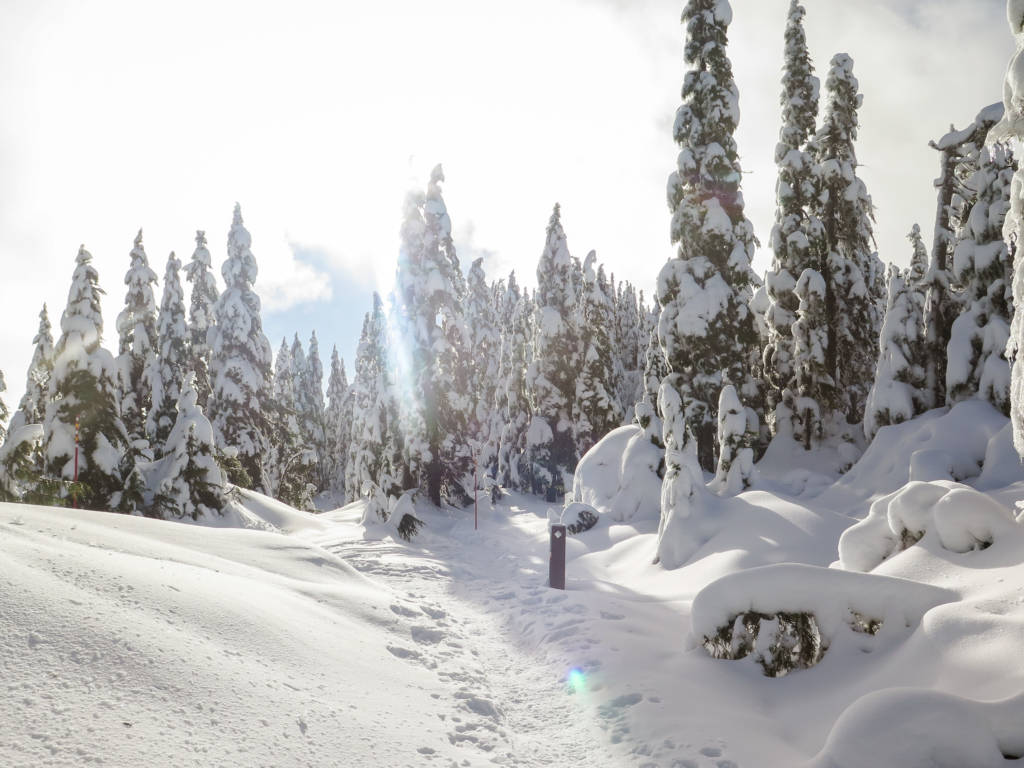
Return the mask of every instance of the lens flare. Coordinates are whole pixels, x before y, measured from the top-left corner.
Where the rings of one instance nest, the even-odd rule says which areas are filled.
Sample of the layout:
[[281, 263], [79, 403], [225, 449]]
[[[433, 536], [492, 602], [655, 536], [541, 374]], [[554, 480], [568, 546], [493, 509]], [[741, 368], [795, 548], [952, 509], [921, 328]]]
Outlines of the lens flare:
[[581, 692], [585, 689], [585, 675], [581, 669], [573, 667], [569, 672], [567, 676], [567, 681], [570, 691], [574, 693]]

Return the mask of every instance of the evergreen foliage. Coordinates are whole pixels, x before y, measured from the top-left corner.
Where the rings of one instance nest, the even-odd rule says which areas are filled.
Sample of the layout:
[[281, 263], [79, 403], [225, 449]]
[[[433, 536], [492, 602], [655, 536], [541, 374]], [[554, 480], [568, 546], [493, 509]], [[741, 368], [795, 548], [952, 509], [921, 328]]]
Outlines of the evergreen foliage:
[[668, 261], [658, 277], [658, 299], [662, 307], [658, 335], [671, 371], [679, 375], [672, 378], [682, 389], [679, 393], [685, 419], [696, 439], [700, 465], [709, 471], [713, 469], [718, 395], [724, 379], [738, 384], [744, 398], [758, 397], [758, 384], [750, 374], [759, 355], [757, 330], [747, 304], [758, 281], [749, 267], [756, 241], [750, 222], [746, 219], [740, 190], [741, 172], [734, 135], [739, 118], [738, 95], [726, 51], [728, 26], [732, 17], [730, 5], [723, 0], [688, 0], [682, 18], [688, 29], [684, 55], [688, 67], [682, 90], [683, 102], [677, 112], [672, 134], [680, 149], [676, 169], [668, 179], [668, 202], [672, 212], [671, 241], [678, 246], [677, 257]]
[[218, 292], [212, 268], [211, 256], [207, 247], [205, 233], [197, 230], [195, 239], [196, 247], [186, 268], [186, 279], [191, 285], [190, 304], [188, 318], [189, 338], [188, 351], [189, 357], [188, 368], [194, 372], [199, 407], [206, 408], [211, 386], [209, 373], [210, 351], [208, 335], [215, 322], [215, 308], [218, 298]]
[[980, 149], [976, 167], [963, 182], [974, 201], [964, 213], [962, 233], [953, 253], [952, 274], [957, 286], [963, 293], [964, 310], [953, 323], [947, 353], [946, 386], [948, 402], [954, 403], [969, 397], [982, 397], [1009, 416], [1010, 408], [1010, 370], [1005, 355], [1012, 315], [1012, 262], [1008, 245], [1002, 235], [1003, 224], [1009, 207], [1011, 184], [1016, 165], [1008, 148], [999, 144]]
[[502, 418], [498, 452], [497, 479], [499, 485], [524, 492], [532, 491], [532, 477], [527, 456], [526, 436], [532, 417], [528, 393], [527, 372], [531, 357], [531, 340], [533, 336], [534, 305], [527, 290], [520, 292], [514, 276], [510, 274], [505, 303], [513, 308], [502, 339], [502, 371], [499, 384], [499, 408]]
[[101, 347], [103, 324], [100, 303], [102, 293], [91, 255], [81, 246], [77, 256], [66, 308], [61, 319], [62, 333], [54, 349], [54, 367], [50, 382], [45, 420], [45, 455], [47, 471], [54, 478], [70, 480], [74, 479], [76, 421], [79, 435], [78, 479], [83, 485], [82, 505], [94, 509], [108, 509], [119, 501], [123, 483], [122, 458], [127, 448], [128, 434], [120, 417], [119, 400], [116, 378], [119, 367], [110, 353]]
[[13, 432], [25, 425], [43, 423], [48, 402], [49, 383], [54, 363], [53, 337], [45, 303], [39, 315], [39, 326], [33, 341], [35, 346], [26, 377], [26, 390], [19, 403], [17, 410], [11, 419], [9, 431]]
[[929, 407], [940, 407], [947, 402], [947, 388], [948, 351], [955, 321], [965, 308], [964, 302], [970, 300], [965, 293], [955, 291], [954, 256], [959, 233], [963, 233], [967, 225], [967, 215], [978, 192], [967, 184], [979, 166], [980, 153], [989, 131], [1002, 115], [1002, 106], [997, 104], [982, 110], [971, 125], [961, 131], [953, 130], [929, 145], [940, 153], [940, 175], [935, 184], [938, 190], [936, 219], [931, 259], [925, 280], [927, 289], [924, 319], [928, 356], [926, 366], [926, 389]]
[[603, 436], [621, 424], [623, 416], [616, 396], [615, 357], [611, 333], [615, 330], [614, 308], [608, 297], [609, 290], [605, 281], [603, 267], [595, 271], [596, 253], [590, 250], [583, 264], [583, 288], [577, 322], [582, 352], [581, 367], [576, 381], [574, 426], [577, 456], [582, 456]]
[[866, 436], [871, 439], [880, 427], [905, 421], [927, 409], [927, 393], [925, 387], [925, 368], [926, 362], [923, 319], [925, 288], [922, 278], [928, 260], [920, 238], [919, 226], [915, 225], [909, 236], [914, 248], [913, 260], [906, 275], [894, 267], [890, 268], [887, 307], [879, 342], [879, 354], [874, 383], [867, 404], [864, 424]]
[[433, 504], [440, 505], [442, 498], [458, 503], [466, 498], [462, 483], [471, 466], [470, 452], [464, 441], [468, 397], [466, 377], [459, 374], [465, 336], [461, 307], [465, 286], [451, 236], [451, 223], [441, 192], [440, 183], [445, 179], [440, 165], [432, 171], [426, 194], [412, 193], [407, 197], [396, 281], [396, 319], [406, 353], [399, 379], [409, 385], [402, 398], [402, 418], [406, 463], [401, 473], [419, 484]]
[[582, 281], [575, 276], [575, 266], [569, 252], [560, 217], [560, 206], [556, 203], [547, 228], [545, 245], [537, 270], [538, 287], [536, 292], [533, 349], [533, 359], [527, 372], [528, 392], [533, 418], [526, 437], [534, 492], [545, 495], [551, 487], [556, 495], [564, 493], [564, 475], [574, 470], [578, 459], [572, 420], [576, 388], [576, 378], [580, 366], [578, 337], [574, 319], [574, 311], [577, 304], [577, 285]]
[[130, 254], [130, 265], [124, 279], [127, 289], [124, 308], [117, 317], [116, 327], [119, 335], [119, 352], [121, 404], [121, 415], [133, 444], [145, 440], [145, 423], [152, 399], [151, 386], [144, 375], [153, 365], [158, 349], [157, 314], [153, 288], [157, 281], [157, 274], [150, 268], [142, 241], [142, 232], [140, 228]]
[[185, 319], [184, 296], [179, 276], [180, 262], [171, 251], [166, 267], [163, 292], [158, 319], [159, 356], [151, 358], [146, 377], [152, 389], [152, 405], [146, 419], [146, 435], [157, 457], [162, 456], [161, 451], [176, 420], [182, 383], [188, 358], [188, 332]]
[[224, 474], [216, 460], [212, 426], [199, 407], [193, 372], [189, 372], [183, 381], [177, 407], [177, 417], [163, 447], [163, 476], [155, 495], [155, 507], [166, 517], [197, 519], [222, 515], [228, 502]]
[[800, 301], [795, 292], [797, 281], [806, 268], [815, 268], [817, 264], [811, 245], [812, 239], [819, 237], [820, 224], [810, 216], [809, 209], [815, 197], [814, 163], [806, 145], [815, 132], [820, 82], [814, 75], [803, 26], [805, 11], [799, 0], [791, 0], [785, 33], [785, 48], [781, 98], [782, 124], [775, 152], [778, 175], [776, 186], [776, 214], [770, 240], [774, 260], [765, 278], [765, 289], [768, 302], [764, 317], [768, 338], [763, 353], [763, 366], [769, 389], [767, 396], [770, 418], [777, 429], [774, 407], [787, 400], [786, 410], [792, 413], [795, 381], [794, 344], [792, 327], [797, 318]]
[[864, 184], [857, 175], [857, 161], [854, 146], [858, 128], [857, 111], [862, 103], [851, 57], [838, 53], [832, 60], [826, 84], [828, 96], [822, 124], [812, 142], [817, 193], [812, 210], [822, 224], [816, 245], [819, 258], [818, 270], [825, 282], [825, 307], [828, 334], [825, 350], [825, 370], [832, 382], [822, 376], [804, 396], [815, 399], [822, 415], [839, 411], [850, 424], [862, 421], [867, 397], [873, 380], [876, 344], [881, 324], [880, 300], [884, 290], [884, 276], [882, 264], [873, 250], [872, 205]]
[[365, 316], [355, 363], [355, 371], [352, 389], [352, 424], [345, 469], [345, 482], [346, 501], [351, 502], [372, 494], [374, 488], [394, 489], [395, 484], [389, 475], [393, 467], [389, 466], [394, 448], [393, 433], [398, 425], [388, 422], [395, 412], [388, 402], [391, 398], [383, 305], [379, 295], [375, 293], [373, 311]]
[[236, 450], [238, 459], [256, 489], [265, 489], [264, 462], [269, 449], [266, 414], [270, 409], [272, 351], [262, 328], [259, 299], [252, 287], [257, 275], [257, 265], [251, 250], [251, 237], [243, 223], [240, 206], [236, 204], [228, 240], [228, 256], [222, 268], [225, 287], [214, 308], [215, 323], [210, 334], [210, 365], [211, 391], [208, 408], [217, 446], [222, 451], [229, 447]]
[[353, 425], [356, 416], [353, 410], [353, 388], [349, 386], [343, 360], [340, 360], [336, 346], [332, 351], [327, 393], [327, 406], [325, 412], [325, 448], [324, 461], [328, 488], [335, 491], [345, 491], [346, 466]]

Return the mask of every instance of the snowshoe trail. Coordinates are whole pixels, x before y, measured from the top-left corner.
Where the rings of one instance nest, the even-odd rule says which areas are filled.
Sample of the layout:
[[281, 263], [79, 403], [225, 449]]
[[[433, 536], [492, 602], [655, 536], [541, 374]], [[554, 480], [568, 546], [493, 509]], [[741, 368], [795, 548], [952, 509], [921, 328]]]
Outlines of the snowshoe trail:
[[[501, 624], [502, 609], [487, 609], [484, 604], [515, 601], [518, 592], [496, 590], [489, 578], [469, 588], [462, 579], [468, 574], [460, 567], [455, 574], [446, 564], [454, 561], [447, 556], [436, 560], [426, 553], [381, 541], [350, 541], [327, 546], [368, 577], [391, 586], [397, 597], [391, 608], [396, 639], [387, 650], [401, 662], [423, 666], [435, 672], [448, 698], [448, 713], [438, 715], [446, 744], [426, 743], [418, 750], [425, 764], [453, 765], [550, 766], [620, 766], [623, 758], [610, 752], [602, 723], [593, 723], [567, 687], [569, 682], [542, 660], [516, 644]], [[539, 602], [551, 590], [535, 587], [527, 599]]]
[[[446, 701], [436, 743], [424, 743], [419, 750], [422, 765], [564, 766], [662, 768], [738, 768], [719, 741], [647, 741], [633, 731], [662, 700], [652, 691], [633, 690], [634, 681], [628, 678], [610, 679], [600, 660], [609, 649], [608, 627], [625, 628], [631, 623], [629, 604], [591, 592], [552, 590], [546, 586], [547, 560], [516, 546], [517, 526], [512, 524], [493, 531], [474, 533], [468, 541], [459, 535], [428, 535], [411, 547], [391, 541], [324, 539], [321, 543], [365, 575], [390, 587], [395, 595], [389, 618], [394, 639], [386, 649], [399, 661], [433, 671], [440, 685], [432, 697]], [[546, 524], [526, 514], [519, 519], [531, 528]]]

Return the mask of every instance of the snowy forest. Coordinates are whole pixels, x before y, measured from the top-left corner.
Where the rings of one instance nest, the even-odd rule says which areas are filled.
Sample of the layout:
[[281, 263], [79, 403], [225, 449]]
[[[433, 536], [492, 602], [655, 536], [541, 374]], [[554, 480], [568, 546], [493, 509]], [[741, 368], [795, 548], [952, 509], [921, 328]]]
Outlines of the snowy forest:
[[[71, 286], [56, 327], [43, 303], [21, 398], [0, 404], [0, 573], [10, 585], [0, 601], [0, 667], [16, 693], [0, 710], [15, 735], [0, 737], [0, 761], [13, 765], [127, 763], [173, 765], [185, 754], [198, 765], [464, 765], [809, 766], [1004, 766], [1024, 756], [1024, 263], [1014, 261], [1024, 217], [1024, 54], [1011, 60], [1000, 103], [978, 103], [974, 120], [933, 139], [935, 220], [907, 221], [904, 253], [879, 252], [872, 199], [857, 152], [863, 95], [850, 54], [813, 62], [804, 24], [814, 5], [788, 0], [776, 134], [774, 179], [745, 175], [736, 136], [742, 101], [730, 62], [728, 0], [686, 0], [681, 100], [670, 127], [679, 154], [666, 162], [667, 232], [675, 257], [648, 265], [654, 296], [605, 268], [599, 252], [570, 239], [556, 201], [547, 222], [520, 222], [536, 235], [536, 273], [487, 275], [483, 256], [459, 261], [441, 164], [405, 200], [393, 224], [400, 236], [391, 291], [371, 297], [352, 364], [296, 333], [274, 344], [264, 331], [256, 243], [236, 202], [227, 232], [196, 232], [188, 261], [170, 253], [159, 275], [138, 230], [120, 275], [99, 275], [86, 244], [67, 263]], [[72, 690], [63, 706], [114, 719], [85, 735], [85, 714], [63, 730], [38, 725], [38, 704], [63, 677]], [[183, 691], [173, 676], [204, 678], [187, 737], [158, 723]], [[745, 211], [744, 186], [773, 183], [776, 215], [770, 232], [756, 233]], [[547, 587], [550, 524], [568, 525], [568, 590]], [[1024, 1], [1007, 0], [1010, 31], [1024, 47]], [[268, 737], [227, 730], [221, 718], [263, 722]], [[20, 394], [22, 377], [7, 369], [0, 391]], [[366, 697], [356, 713], [336, 701], [341, 693]], [[96, 678], [76, 678], [90, 647]], [[752, 266], [759, 247], [772, 255], [764, 275]], [[109, 627], [78, 629], [92, 609]], [[165, 646], [186, 655], [162, 668]], [[274, 692], [248, 692], [258, 679]]]

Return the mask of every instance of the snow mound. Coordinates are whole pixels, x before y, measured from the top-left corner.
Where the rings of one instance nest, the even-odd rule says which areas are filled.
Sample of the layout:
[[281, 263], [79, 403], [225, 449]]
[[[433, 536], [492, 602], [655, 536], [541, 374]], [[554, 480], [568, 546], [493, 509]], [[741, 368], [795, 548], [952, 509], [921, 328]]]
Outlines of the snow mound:
[[892, 493], [913, 480], [929, 481], [950, 480], [961, 482], [980, 476], [990, 441], [1004, 429], [1008, 422], [1005, 416], [986, 401], [973, 399], [959, 403], [949, 410], [935, 409], [904, 423], [882, 427], [862, 457], [834, 486], [835, 490], [848, 492], [862, 499]]
[[[726, 575], [703, 588], [693, 599], [691, 632], [693, 639], [719, 658], [743, 658], [749, 655], [763, 665], [767, 674], [781, 676], [792, 669], [814, 666], [839, 637], [843, 627], [854, 633], [877, 635], [895, 628], [895, 635], [906, 636], [907, 630], [917, 626], [926, 612], [938, 605], [956, 600], [958, 595], [953, 591], [904, 579], [842, 571], [802, 564], [785, 563], [754, 568]], [[765, 631], [765, 620], [772, 625], [769, 643], [756, 644], [758, 636]]]
[[884, 561], [920, 541], [930, 530], [934, 530], [942, 548], [952, 552], [961, 553], [988, 547], [998, 535], [1016, 526], [1012, 512], [990, 496], [952, 481], [912, 482], [874, 502], [866, 518], [845, 531], [839, 540], [839, 566], [850, 571], [871, 571]]
[[624, 522], [644, 520], [657, 520], [660, 515], [661, 481], [657, 473], [665, 452], [651, 443], [643, 429], [635, 425], [629, 425], [611, 431], [586, 453], [577, 466], [574, 477], [572, 501], [587, 504], [616, 521]]
[[932, 690], [907, 688], [893, 688], [867, 694], [858, 700], [839, 717], [820, 753], [807, 764], [807, 768], [876, 768], [880, 766], [928, 766], [932, 768], [983, 768], [1004, 766], [1024, 755], [1024, 695], [993, 702], [979, 702]]

